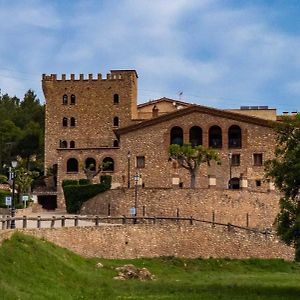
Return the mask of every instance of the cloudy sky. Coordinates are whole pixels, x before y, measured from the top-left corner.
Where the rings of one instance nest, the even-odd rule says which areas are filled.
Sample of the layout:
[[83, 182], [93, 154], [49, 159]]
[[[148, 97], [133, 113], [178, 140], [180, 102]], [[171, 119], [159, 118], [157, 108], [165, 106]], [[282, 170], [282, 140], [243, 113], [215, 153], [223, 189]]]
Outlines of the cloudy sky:
[[182, 100], [220, 108], [238, 108], [242, 105], [265, 105], [283, 111], [300, 111], [300, 1], [294, 0], [109, 0], [0, 0], [1, 37], [0, 50], [0, 92], [23, 97], [24, 92], [31, 87], [44, 102], [40, 81], [42, 73], [86, 73], [100, 73], [105, 74], [112, 69], [136, 69], [139, 75], [139, 103], [165, 96], [179, 100], [179, 93], [183, 91]]

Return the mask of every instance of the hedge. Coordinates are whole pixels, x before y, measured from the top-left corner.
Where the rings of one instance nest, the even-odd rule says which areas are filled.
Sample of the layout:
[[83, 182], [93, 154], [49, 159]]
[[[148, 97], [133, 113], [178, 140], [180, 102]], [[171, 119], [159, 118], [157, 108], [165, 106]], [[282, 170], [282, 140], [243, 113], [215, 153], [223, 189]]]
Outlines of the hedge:
[[109, 186], [110, 189], [112, 181], [112, 176], [110, 175], [101, 175], [100, 178], [100, 183], [107, 184], [105, 185]]
[[62, 185], [62, 187], [73, 185], [78, 185], [78, 180], [63, 180]]
[[79, 185], [67, 185], [63, 186], [64, 193], [66, 204], [66, 208], [68, 213], [79, 213], [80, 210], [83, 203], [89, 199], [104, 191], [109, 189], [111, 185], [106, 182], [104, 182], [99, 184]]
[[90, 184], [90, 181], [87, 179], [79, 179], [79, 185], [86, 185]]

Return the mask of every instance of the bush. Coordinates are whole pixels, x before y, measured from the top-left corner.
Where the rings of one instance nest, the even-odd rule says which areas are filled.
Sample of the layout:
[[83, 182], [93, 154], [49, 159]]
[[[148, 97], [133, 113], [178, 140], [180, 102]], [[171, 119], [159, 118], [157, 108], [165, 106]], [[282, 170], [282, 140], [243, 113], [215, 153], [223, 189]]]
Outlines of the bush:
[[101, 175], [100, 178], [100, 183], [104, 184], [107, 188], [108, 189], [112, 188], [111, 187], [112, 180], [112, 176], [108, 175]]
[[11, 192], [3, 190], [0, 190], [0, 207], [5, 207], [6, 209], [5, 201], [5, 197], [7, 196], [11, 196]]
[[62, 185], [62, 187], [73, 185], [78, 185], [78, 180], [63, 180]]
[[87, 179], [79, 179], [79, 185], [86, 185], [90, 184], [90, 181]]
[[8, 179], [5, 175], [1, 175], [0, 173], [0, 184], [3, 184], [8, 183]]
[[64, 194], [66, 202], [66, 208], [68, 213], [77, 213], [79, 212], [83, 202], [84, 202], [100, 193], [106, 191], [104, 190], [110, 189], [107, 187], [107, 183], [103, 183], [101, 184], [79, 185], [67, 185], [63, 186]]

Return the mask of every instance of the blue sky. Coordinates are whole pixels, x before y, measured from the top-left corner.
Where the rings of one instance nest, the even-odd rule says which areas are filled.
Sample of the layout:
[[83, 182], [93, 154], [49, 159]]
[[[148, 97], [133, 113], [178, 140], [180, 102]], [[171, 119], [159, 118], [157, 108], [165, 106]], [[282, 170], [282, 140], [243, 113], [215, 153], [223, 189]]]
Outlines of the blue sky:
[[139, 75], [139, 84], [138, 97], [139, 103], [165, 96], [179, 100], [179, 93], [183, 92], [181, 100], [221, 108], [238, 108], [242, 105], [265, 105], [283, 111], [300, 111], [300, 1], [286, 0], [282, 1], [260, 0], [245, 1], [235, 0], [92, 0], [78, 1], [74, 0], [0, 0], [1, 37], [0, 50], [0, 87], [2, 92], [21, 97], [31, 87], [44, 102], [41, 87], [41, 73], [71, 74], [106, 73], [113, 69], [136, 69]]

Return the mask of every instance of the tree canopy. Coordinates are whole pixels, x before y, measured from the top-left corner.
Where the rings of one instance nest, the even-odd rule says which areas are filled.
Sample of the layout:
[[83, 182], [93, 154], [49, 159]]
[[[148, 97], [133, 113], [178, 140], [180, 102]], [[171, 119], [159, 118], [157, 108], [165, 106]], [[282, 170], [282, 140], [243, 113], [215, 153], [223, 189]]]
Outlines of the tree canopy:
[[218, 154], [215, 150], [207, 148], [201, 145], [196, 146], [194, 147], [190, 144], [179, 145], [177, 144], [173, 144], [169, 146], [169, 158], [177, 161], [181, 167], [185, 168], [190, 173], [191, 179], [191, 188], [196, 188], [196, 177], [197, 179], [199, 169], [202, 163], [206, 163], [209, 165], [211, 160], [219, 162], [219, 158]]
[[[26, 167], [28, 170], [30, 159], [33, 155], [38, 161], [42, 161], [43, 157], [44, 125], [44, 105], [42, 105], [36, 95], [32, 90], [28, 90], [24, 96], [23, 101], [16, 97], [11, 97], [7, 94], [0, 94], [0, 173], [5, 174], [6, 171], [3, 165], [9, 165], [12, 158], [19, 156], [26, 161]], [[37, 165], [41, 166], [42, 162]]]
[[300, 261], [300, 198], [299, 194], [300, 184], [300, 113], [293, 119], [285, 119], [283, 123], [276, 128], [278, 134], [277, 143], [275, 150], [275, 158], [266, 162], [266, 176], [273, 179], [276, 187], [283, 193], [283, 195], [280, 200], [280, 211], [277, 217], [277, 231], [282, 240], [289, 245], [293, 244], [296, 249], [296, 260]]

